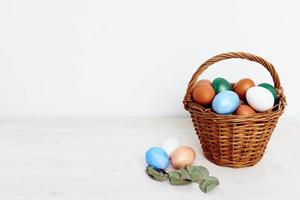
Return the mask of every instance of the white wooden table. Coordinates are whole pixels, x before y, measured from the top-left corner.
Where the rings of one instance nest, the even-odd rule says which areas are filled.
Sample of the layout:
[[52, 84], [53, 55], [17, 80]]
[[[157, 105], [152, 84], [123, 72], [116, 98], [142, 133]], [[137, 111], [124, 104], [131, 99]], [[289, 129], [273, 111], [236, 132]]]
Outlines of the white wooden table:
[[[281, 200], [300, 199], [300, 125], [295, 121], [281, 119], [270, 141], [264, 157], [255, 167], [236, 169], [216, 166], [204, 158], [196, 136], [189, 118], [146, 118], [144, 119], [118, 119], [104, 120], [88, 119], [82, 120], [78, 119], [60, 120], [0, 120], [0, 200], [46, 200], [50, 199], [71, 200], [144, 199], [170, 199], [174, 200], [191, 199], [220, 199], [224, 200], [247, 199]], [[152, 180], [143, 173], [145, 168], [144, 155], [147, 148], [159, 145], [166, 137], [175, 136], [184, 144], [194, 147], [197, 153], [196, 163], [207, 167], [212, 175], [218, 177], [221, 183], [216, 189], [207, 194], [202, 193], [196, 184], [185, 186], [170, 186], [168, 182], [160, 183]]]

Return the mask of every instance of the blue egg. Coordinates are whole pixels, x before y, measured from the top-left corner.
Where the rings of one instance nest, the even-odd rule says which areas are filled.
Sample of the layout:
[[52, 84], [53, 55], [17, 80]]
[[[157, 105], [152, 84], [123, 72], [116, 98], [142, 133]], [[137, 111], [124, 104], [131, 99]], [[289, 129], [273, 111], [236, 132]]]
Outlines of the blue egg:
[[167, 152], [163, 149], [159, 147], [151, 147], [146, 153], [145, 160], [146, 158], [146, 163], [151, 166], [157, 169], [166, 169], [168, 167], [169, 163], [169, 158]]
[[216, 113], [224, 115], [230, 114], [234, 112], [237, 108], [239, 105], [239, 97], [235, 92], [231, 91], [225, 91], [221, 92], [215, 96], [212, 102], [212, 108]]

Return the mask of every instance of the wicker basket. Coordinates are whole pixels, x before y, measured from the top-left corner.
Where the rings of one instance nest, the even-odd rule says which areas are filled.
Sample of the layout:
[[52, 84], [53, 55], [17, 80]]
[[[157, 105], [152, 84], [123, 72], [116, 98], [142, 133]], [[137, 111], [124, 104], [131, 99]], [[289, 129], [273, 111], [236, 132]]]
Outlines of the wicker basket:
[[[207, 159], [218, 165], [237, 168], [251, 166], [257, 163], [262, 157], [268, 142], [279, 118], [285, 109], [286, 103], [286, 99], [283, 92], [278, 75], [271, 63], [260, 57], [249, 53], [237, 52], [230, 52], [217, 55], [203, 63], [194, 74], [189, 82], [185, 97], [183, 102], [186, 110], [190, 112], [195, 130], [201, 143], [204, 154]], [[265, 67], [270, 73], [273, 79], [274, 85], [277, 90], [279, 98], [272, 110], [261, 113], [257, 113], [251, 116], [225, 115], [220, 115], [215, 113], [210, 109], [205, 108], [196, 103], [192, 98], [192, 90], [199, 76], [211, 65], [222, 60], [230, 59], [235, 58], [246, 59], [250, 61], [254, 61]]]

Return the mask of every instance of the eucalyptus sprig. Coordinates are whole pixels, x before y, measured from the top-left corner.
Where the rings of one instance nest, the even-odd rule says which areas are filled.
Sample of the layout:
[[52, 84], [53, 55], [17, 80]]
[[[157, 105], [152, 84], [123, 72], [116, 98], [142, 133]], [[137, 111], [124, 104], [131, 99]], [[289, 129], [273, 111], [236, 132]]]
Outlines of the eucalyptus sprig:
[[189, 166], [186, 168], [180, 168], [179, 170], [167, 172], [167, 171], [159, 169], [156, 169], [150, 166], [147, 166], [145, 170], [148, 176], [157, 181], [162, 182], [166, 180], [169, 180], [170, 184], [173, 185], [185, 185], [193, 183], [195, 183], [199, 184], [199, 188], [205, 193], [210, 191], [214, 189], [215, 187], [219, 185], [219, 181], [216, 177], [210, 176], [208, 171], [205, 167], [201, 166]]

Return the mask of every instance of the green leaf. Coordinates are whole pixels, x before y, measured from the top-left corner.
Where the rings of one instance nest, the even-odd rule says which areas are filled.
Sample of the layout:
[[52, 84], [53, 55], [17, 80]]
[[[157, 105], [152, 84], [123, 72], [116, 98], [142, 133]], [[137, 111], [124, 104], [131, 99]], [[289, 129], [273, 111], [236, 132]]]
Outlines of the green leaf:
[[206, 193], [207, 192], [211, 191], [212, 190], [218, 185], [219, 185], [219, 181], [216, 177], [210, 176], [208, 177], [206, 177], [203, 182], [200, 183], [199, 186], [202, 191]]
[[190, 176], [192, 181], [194, 182], [198, 182], [198, 183], [202, 182], [202, 180], [206, 178], [207, 176], [208, 178], [209, 173], [207, 169], [205, 167], [201, 166], [188, 166], [187, 170]]
[[157, 181], [161, 182], [166, 180], [169, 179], [171, 185], [186, 185], [192, 183], [192, 182], [199, 183], [199, 187], [204, 193], [208, 192], [212, 190], [217, 186], [219, 185], [219, 181], [216, 177], [210, 176], [208, 171], [205, 167], [199, 166], [190, 166], [186, 168], [188, 169], [182, 168], [181, 168], [177, 171], [173, 171], [168, 173], [164, 170], [160, 169], [156, 169], [150, 166], [148, 166], [145, 171], [148, 175], [148, 176]]
[[205, 193], [209, 192], [215, 188], [216, 187], [218, 186], [213, 184], [212, 184], [208, 184], [210, 185], [207, 185], [205, 189]]
[[168, 179], [168, 173], [167, 173], [163, 170], [159, 170], [152, 168], [154, 167], [149, 166], [145, 169], [147, 170], [145, 170], [149, 177], [155, 180], [160, 182], [164, 181]]
[[212, 176], [207, 176], [209, 177], [205, 178], [205, 181], [207, 181], [211, 184], [214, 184], [219, 185], [219, 181], [216, 177]]
[[180, 179], [180, 175], [181, 176], [179, 172], [175, 171], [171, 172], [169, 172], [169, 178], [178, 179]]
[[186, 185], [192, 183], [191, 181], [187, 179], [183, 179], [181, 178], [181, 174], [179, 172], [175, 171], [171, 172], [169, 172], [169, 180], [172, 185]]
[[179, 171], [180, 175], [180, 179], [192, 180], [191, 179], [191, 178], [188, 172], [185, 168], [181, 167]]

